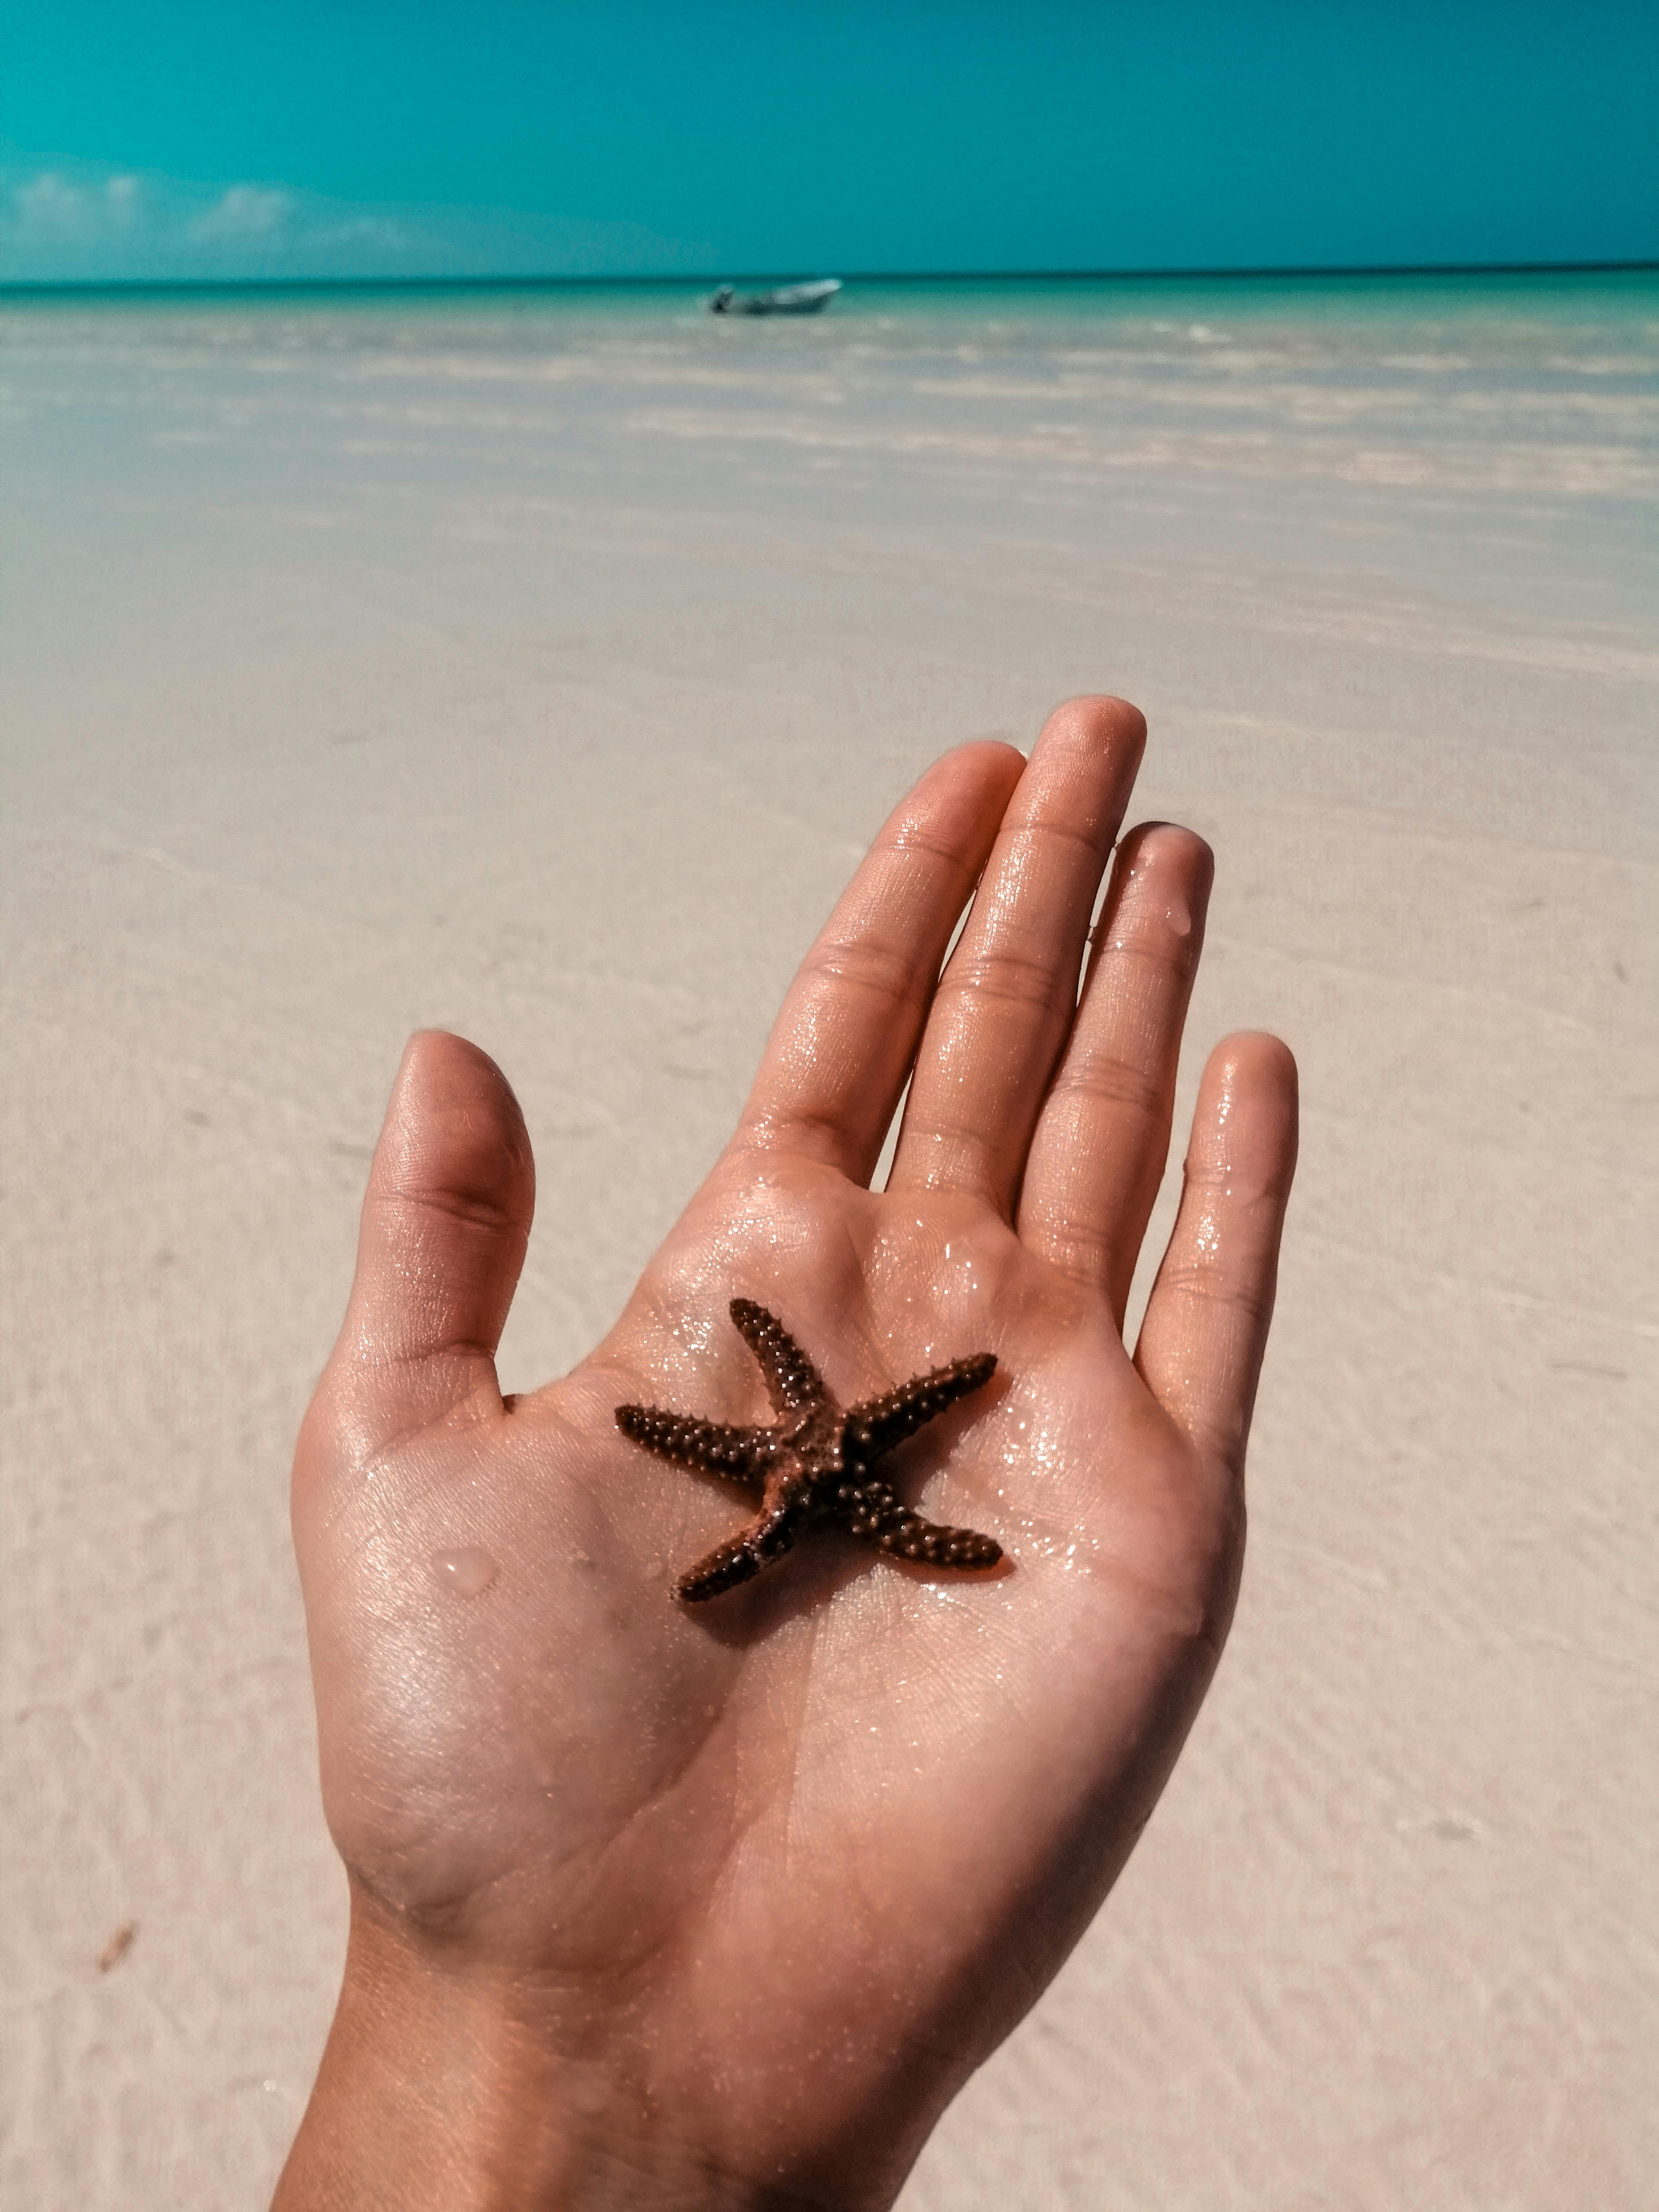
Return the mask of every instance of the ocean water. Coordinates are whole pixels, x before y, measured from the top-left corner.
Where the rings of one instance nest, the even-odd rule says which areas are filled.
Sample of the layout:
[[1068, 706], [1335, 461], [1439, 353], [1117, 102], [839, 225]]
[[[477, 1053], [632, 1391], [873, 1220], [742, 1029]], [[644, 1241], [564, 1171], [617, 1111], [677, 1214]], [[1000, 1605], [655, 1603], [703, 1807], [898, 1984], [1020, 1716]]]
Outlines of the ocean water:
[[[1644, 273], [1531, 277], [854, 283], [816, 319], [715, 319], [693, 288], [639, 286], [30, 296], [0, 298], [0, 396], [21, 498], [105, 466], [161, 490], [170, 473], [245, 475], [263, 454], [325, 497], [370, 496], [400, 480], [473, 475], [584, 501], [648, 500], [667, 508], [756, 509], [847, 526], [927, 512], [979, 532], [1070, 532], [1078, 542], [1149, 552], [1188, 547], [1196, 522], [1213, 550], [1321, 562], [1329, 536], [1366, 533], [1384, 571], [1453, 583], [1487, 569], [1542, 607], [1637, 611], [1651, 588], [1659, 479], [1659, 276]], [[1576, 538], [1570, 574], [1557, 556], [1563, 526]]]
[[[983, 719], [1016, 677], [1039, 699], [1066, 685], [1129, 690], [1161, 716], [1250, 712], [1304, 731], [1294, 750], [1251, 765], [1316, 799], [1373, 805], [1388, 789], [1373, 738], [1336, 744], [1328, 732], [1383, 725], [1415, 805], [1460, 822], [1476, 796], [1494, 829], [1553, 810], [1564, 836], [1607, 835], [1608, 773], [1647, 775], [1634, 704], [1596, 742], [1539, 732], [1517, 768], [1516, 724], [1476, 672], [1495, 662], [1644, 683], [1659, 639], [1659, 274], [1529, 277], [854, 283], [817, 318], [722, 319], [688, 285], [69, 295], [0, 298], [1, 565], [14, 695], [52, 705], [95, 665], [116, 684], [148, 665], [159, 697], [180, 684], [191, 657], [255, 652], [295, 684], [320, 655], [366, 684], [378, 641], [403, 629], [458, 640], [500, 669], [528, 652], [606, 689], [616, 665], [741, 687], [763, 664], [866, 726], [884, 685], [939, 742]], [[1455, 741], [1429, 740], [1399, 674], [1433, 664]], [[914, 653], [896, 662], [888, 637], [899, 619]]]

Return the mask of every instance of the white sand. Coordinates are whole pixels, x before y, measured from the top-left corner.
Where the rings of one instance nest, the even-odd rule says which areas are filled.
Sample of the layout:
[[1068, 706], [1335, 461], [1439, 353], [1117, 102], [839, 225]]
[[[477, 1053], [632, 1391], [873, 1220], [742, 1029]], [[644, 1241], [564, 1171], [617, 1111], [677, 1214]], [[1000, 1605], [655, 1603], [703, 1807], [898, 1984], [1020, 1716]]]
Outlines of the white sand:
[[[509, 1388], [562, 1369], [598, 1334], [728, 1127], [783, 982], [866, 837], [906, 780], [948, 741], [993, 731], [1026, 739], [1060, 695], [1106, 686], [1140, 701], [1154, 731], [1141, 811], [1179, 815], [1212, 839], [1220, 870], [1190, 1059], [1229, 1025], [1279, 1028], [1304, 1066], [1304, 1154], [1252, 1462], [1252, 1542], [1235, 1640], [1185, 1759], [1118, 1893], [1049, 1996], [949, 2114], [905, 2195], [907, 2210], [1639, 2212], [1659, 2184], [1655, 1588], [1655, 615], [1656, 321], [1382, 323], [1209, 310], [1162, 332], [878, 325], [838, 313], [795, 331], [662, 320], [6, 313], [4, 1009], [3, 2142], [0, 2201], [38, 2212], [261, 2205], [299, 2113], [331, 2006], [343, 1887], [321, 1825], [284, 1488], [293, 1431], [344, 1296], [361, 1178], [404, 1031], [455, 1025], [500, 1057], [522, 1096], [540, 1161], [539, 1223], [502, 1362]], [[107, 1973], [97, 1956], [125, 1921], [137, 1936]]]

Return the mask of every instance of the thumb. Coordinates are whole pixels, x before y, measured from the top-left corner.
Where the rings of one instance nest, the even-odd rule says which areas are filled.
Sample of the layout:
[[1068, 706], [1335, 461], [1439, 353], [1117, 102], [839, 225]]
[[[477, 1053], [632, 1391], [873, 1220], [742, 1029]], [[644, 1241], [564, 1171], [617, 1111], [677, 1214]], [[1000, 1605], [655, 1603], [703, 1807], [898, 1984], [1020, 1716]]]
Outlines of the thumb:
[[355, 1279], [330, 1378], [354, 1404], [356, 1446], [373, 1449], [389, 1437], [434, 1421], [484, 1388], [500, 1400], [493, 1359], [520, 1277], [533, 1211], [534, 1171], [530, 1141], [516, 1098], [498, 1066], [476, 1046], [445, 1031], [416, 1032], [405, 1048], [372, 1165], [362, 1215]]

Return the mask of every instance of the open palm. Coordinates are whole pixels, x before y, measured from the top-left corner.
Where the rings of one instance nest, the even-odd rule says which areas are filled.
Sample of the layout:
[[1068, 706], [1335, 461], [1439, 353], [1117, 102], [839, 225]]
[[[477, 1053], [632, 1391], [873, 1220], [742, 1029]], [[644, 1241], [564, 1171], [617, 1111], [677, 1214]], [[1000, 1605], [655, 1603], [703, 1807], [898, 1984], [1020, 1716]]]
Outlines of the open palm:
[[[1028, 766], [1010, 747], [967, 746], [926, 775], [883, 830], [789, 993], [738, 1132], [599, 1348], [568, 1378], [504, 1403], [492, 1357], [521, 1266], [533, 1199], [528, 1139], [505, 1079], [474, 1048], [435, 1033], [410, 1044], [375, 1158], [349, 1318], [303, 1431], [294, 1485], [330, 1822], [353, 1880], [353, 1949], [337, 2030], [278, 2203], [888, 2203], [945, 2101], [1034, 2000], [1088, 1921], [1143, 1826], [1211, 1674], [1231, 1614], [1243, 1541], [1242, 1464], [1294, 1149], [1294, 1070], [1282, 1046], [1260, 1036], [1230, 1039], [1205, 1073], [1181, 1213], [1132, 1363], [1121, 1335], [1129, 1283], [1164, 1164], [1182, 1023], [1200, 939], [1210, 857], [1190, 833], [1156, 824], [1123, 840], [1079, 1000], [1088, 926], [1137, 767], [1144, 726], [1121, 702], [1079, 700], [1053, 716]], [[614, 1409], [636, 1400], [728, 1423], [771, 1419], [758, 1368], [726, 1316], [734, 1296], [778, 1315], [846, 1404], [965, 1354], [994, 1352], [997, 1375], [886, 1462], [909, 1501], [998, 1540], [1006, 1570], [974, 1577], [890, 1560], [832, 1530], [696, 1609], [675, 1601], [673, 1581], [753, 1510], [739, 1489], [648, 1456], [618, 1432]], [[912, 1086], [886, 1188], [869, 1184], [906, 1081]], [[357, 2095], [380, 2116], [344, 2143], [343, 2105]]]

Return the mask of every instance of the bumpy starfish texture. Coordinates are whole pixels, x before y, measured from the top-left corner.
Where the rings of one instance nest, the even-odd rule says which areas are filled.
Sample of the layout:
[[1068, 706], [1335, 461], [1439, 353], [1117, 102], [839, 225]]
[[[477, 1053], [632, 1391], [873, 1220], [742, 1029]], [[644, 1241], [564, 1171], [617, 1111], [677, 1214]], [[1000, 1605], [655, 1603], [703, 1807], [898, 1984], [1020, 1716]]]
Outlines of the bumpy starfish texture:
[[759, 1495], [759, 1510], [744, 1529], [678, 1577], [678, 1595], [699, 1602], [750, 1579], [793, 1547], [799, 1534], [814, 1523], [836, 1522], [889, 1554], [953, 1568], [983, 1571], [998, 1564], [1003, 1553], [996, 1541], [974, 1531], [929, 1522], [902, 1504], [888, 1480], [874, 1472], [878, 1462], [955, 1401], [984, 1385], [995, 1370], [995, 1357], [986, 1352], [951, 1363], [847, 1409], [837, 1404], [811, 1363], [774, 1315], [751, 1300], [735, 1299], [730, 1316], [754, 1354], [778, 1419], [775, 1425], [749, 1427], [720, 1425], [650, 1407], [626, 1405], [616, 1408], [617, 1424], [633, 1441], [665, 1459], [726, 1476]]

